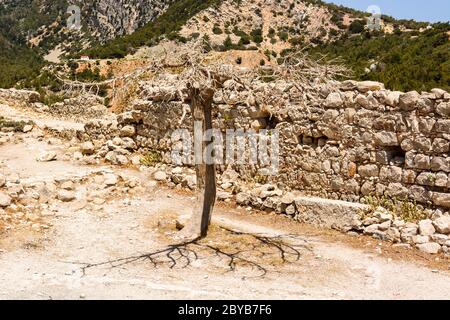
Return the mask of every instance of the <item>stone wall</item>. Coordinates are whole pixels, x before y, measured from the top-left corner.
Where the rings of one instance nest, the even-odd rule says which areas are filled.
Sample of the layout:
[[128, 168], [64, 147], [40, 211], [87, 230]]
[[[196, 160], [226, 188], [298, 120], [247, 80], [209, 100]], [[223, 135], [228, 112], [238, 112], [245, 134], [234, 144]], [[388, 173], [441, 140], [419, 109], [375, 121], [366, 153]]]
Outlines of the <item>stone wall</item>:
[[[285, 81], [278, 81], [269, 83], [253, 82], [250, 89], [230, 79], [216, 94], [214, 100], [214, 126], [223, 130], [230, 128], [254, 129], [275, 128], [280, 130], [281, 158], [279, 175], [268, 178], [268, 182], [275, 182], [288, 189], [301, 190], [304, 194], [356, 202], [371, 194], [414, 201], [428, 207], [450, 208], [450, 157], [449, 153], [450, 133], [450, 93], [435, 88], [431, 93], [403, 92], [386, 91], [381, 83], [347, 81], [319, 87], [317, 96], [312, 96]], [[117, 122], [108, 124], [92, 121], [85, 126], [89, 138], [108, 138], [121, 135], [133, 138], [140, 150], [159, 150], [165, 162], [170, 163], [171, 139], [172, 132], [179, 128], [192, 128], [189, 113], [180, 124], [183, 112], [189, 111], [183, 85], [172, 75], [169, 79], [140, 83], [140, 98], [132, 101], [126, 113], [118, 115]], [[258, 175], [258, 166], [235, 167], [241, 177]]]
[[7, 89], [0, 89], [0, 103], [4, 104], [8, 104], [24, 106], [29, 106], [34, 103], [39, 102], [41, 98], [39, 93], [32, 91], [27, 90]]

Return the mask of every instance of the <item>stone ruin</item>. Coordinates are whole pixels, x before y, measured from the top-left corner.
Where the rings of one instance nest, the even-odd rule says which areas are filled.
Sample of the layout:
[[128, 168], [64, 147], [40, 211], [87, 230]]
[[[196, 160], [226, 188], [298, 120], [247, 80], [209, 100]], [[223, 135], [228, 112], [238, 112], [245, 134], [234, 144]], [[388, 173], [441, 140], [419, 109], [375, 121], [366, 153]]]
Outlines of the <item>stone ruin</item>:
[[[256, 79], [244, 84], [230, 78], [215, 94], [213, 107], [214, 127], [223, 130], [236, 128], [245, 129], [278, 129], [280, 133], [280, 174], [273, 176], [261, 176], [259, 166], [219, 167], [219, 200], [229, 199], [233, 197], [238, 204], [290, 215], [297, 220], [349, 232], [359, 232], [395, 242], [413, 243], [426, 252], [435, 253], [450, 249], [450, 192], [450, 94], [440, 89], [419, 93], [414, 91], [405, 93], [386, 90], [383, 84], [369, 81], [330, 81], [306, 90], [292, 80], [276, 80], [267, 82]], [[192, 129], [192, 124], [186, 92], [186, 80], [179, 74], [161, 74], [149, 81], [139, 81], [137, 97], [129, 102], [124, 112], [117, 115], [115, 119], [94, 119], [85, 123], [85, 131], [77, 134], [82, 141], [93, 141], [97, 154], [91, 157], [102, 157], [115, 164], [126, 164], [134, 153], [158, 152], [162, 162], [167, 164], [168, 180], [176, 184], [182, 181], [180, 168], [170, 169], [173, 131], [180, 128]], [[397, 199], [426, 212], [414, 223], [394, 215], [377, 205], [370, 210], [366, 197], [382, 199]], [[236, 189], [237, 180], [244, 180], [249, 177], [253, 179], [250, 187], [241, 186]], [[361, 214], [372, 210], [370, 215]]]
[[[282, 185], [289, 189], [301, 190], [304, 194], [354, 202], [358, 202], [365, 196], [373, 194], [412, 200], [429, 207], [450, 208], [449, 180], [450, 166], [449, 146], [450, 142], [450, 93], [435, 88], [431, 93], [403, 92], [386, 91], [381, 83], [347, 81], [336, 83], [333, 92], [327, 86], [320, 93], [321, 99], [303, 102], [298, 101], [298, 93], [292, 93], [291, 83], [284, 81], [257, 83], [250, 90], [230, 79], [215, 96], [214, 125], [224, 131], [230, 128], [253, 129], [277, 128], [280, 132], [280, 175], [268, 177], [268, 182]], [[117, 123], [106, 123], [94, 120], [86, 124], [86, 139], [106, 139], [116, 136], [127, 136], [133, 138], [138, 149], [160, 151], [163, 160], [170, 164], [172, 145], [171, 136], [173, 131], [180, 128], [192, 129], [191, 119], [188, 114], [182, 121], [183, 112], [188, 108], [184, 97], [179, 96], [179, 84], [161, 86], [146, 82], [140, 82], [140, 97], [132, 102], [126, 111], [117, 116]], [[243, 176], [258, 175], [258, 167], [243, 166], [234, 168]]]

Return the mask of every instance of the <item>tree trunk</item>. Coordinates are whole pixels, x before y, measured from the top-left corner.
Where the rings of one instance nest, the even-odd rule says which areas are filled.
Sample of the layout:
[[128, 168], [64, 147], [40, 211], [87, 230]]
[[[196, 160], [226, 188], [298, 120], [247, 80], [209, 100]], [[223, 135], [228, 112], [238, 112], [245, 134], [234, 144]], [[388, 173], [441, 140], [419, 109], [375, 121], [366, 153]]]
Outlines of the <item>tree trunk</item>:
[[212, 103], [214, 92], [212, 88], [201, 88], [200, 85], [194, 85], [189, 88], [189, 92], [191, 103], [191, 109], [193, 118], [195, 161], [197, 179], [196, 202], [193, 210], [193, 214], [189, 223], [189, 231], [193, 237], [205, 237], [207, 234], [216, 197], [216, 176], [214, 164], [207, 164], [203, 158], [204, 151], [211, 142], [207, 142], [203, 141], [204, 132], [212, 128]]

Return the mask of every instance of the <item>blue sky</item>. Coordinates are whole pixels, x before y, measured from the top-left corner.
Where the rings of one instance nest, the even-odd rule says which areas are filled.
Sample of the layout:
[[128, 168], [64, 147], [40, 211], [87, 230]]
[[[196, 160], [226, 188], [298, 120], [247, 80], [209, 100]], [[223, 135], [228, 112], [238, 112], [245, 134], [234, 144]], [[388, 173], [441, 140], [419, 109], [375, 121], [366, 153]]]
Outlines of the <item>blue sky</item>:
[[364, 11], [371, 5], [376, 5], [381, 8], [382, 13], [400, 19], [413, 19], [418, 21], [439, 22], [437, 21], [446, 22], [450, 21], [450, 0], [324, 0], [324, 2], [333, 3]]

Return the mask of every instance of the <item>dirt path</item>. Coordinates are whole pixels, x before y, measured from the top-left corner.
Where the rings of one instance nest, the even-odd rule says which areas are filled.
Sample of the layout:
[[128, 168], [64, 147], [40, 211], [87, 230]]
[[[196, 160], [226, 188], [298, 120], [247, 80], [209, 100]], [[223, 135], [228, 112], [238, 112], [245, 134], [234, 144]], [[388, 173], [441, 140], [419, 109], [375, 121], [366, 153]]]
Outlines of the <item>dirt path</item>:
[[71, 130], [77, 131], [78, 130], [84, 130], [84, 124], [80, 122], [71, 121], [51, 118], [47, 113], [42, 113], [34, 112], [20, 108], [14, 108], [8, 105], [0, 104], [0, 116], [19, 121], [21, 120], [25, 121], [32, 120], [36, 125], [38, 127], [42, 129], [46, 128], [50, 128], [56, 131]]
[[[362, 237], [355, 241], [352, 237], [313, 229], [273, 215], [248, 213], [244, 210], [220, 204], [214, 214], [214, 231], [200, 246], [189, 247], [199, 251], [197, 259], [191, 256], [188, 266], [180, 257], [171, 269], [170, 257], [165, 254], [159, 255], [157, 268], [144, 256], [178, 242], [172, 236], [177, 232], [170, 228], [173, 217], [189, 214], [193, 203], [192, 194], [165, 188], [151, 179], [151, 172], [105, 166], [88, 166], [61, 160], [43, 163], [34, 160], [44, 150], [52, 150], [60, 154], [64, 153], [64, 145], [49, 145], [45, 139], [38, 139], [29, 133], [18, 143], [8, 143], [0, 146], [0, 171], [8, 176], [16, 174], [24, 185], [44, 181], [77, 181], [76, 188], [77, 201], [67, 203], [55, 200], [49, 205], [55, 215], [44, 217], [52, 227], [35, 232], [26, 227], [10, 230], [0, 235], [0, 299], [223, 299], [382, 299], [450, 298], [450, 273], [443, 263], [435, 267], [432, 261], [427, 265], [410, 261], [415, 252], [397, 255], [389, 244], [379, 244], [373, 239]], [[247, 234], [281, 237], [297, 248], [299, 257], [286, 264], [280, 264], [273, 258], [267, 259], [252, 237]], [[237, 264], [236, 271], [230, 271], [227, 257], [204, 248], [227, 245], [230, 253], [245, 243], [254, 249], [245, 252], [244, 256], [264, 268], [268, 272], [262, 277], [260, 268], [246, 264]], [[139, 181], [143, 186], [139, 189], [124, 188], [118, 185], [106, 186], [97, 180], [107, 172], [123, 177], [130, 177]], [[79, 202], [89, 198], [94, 191], [101, 195], [110, 194], [101, 201], [91, 199], [81, 206]], [[87, 264], [100, 264], [84, 269]], [[237, 235], [222, 228], [244, 234]], [[111, 264], [106, 262], [126, 258]]]

